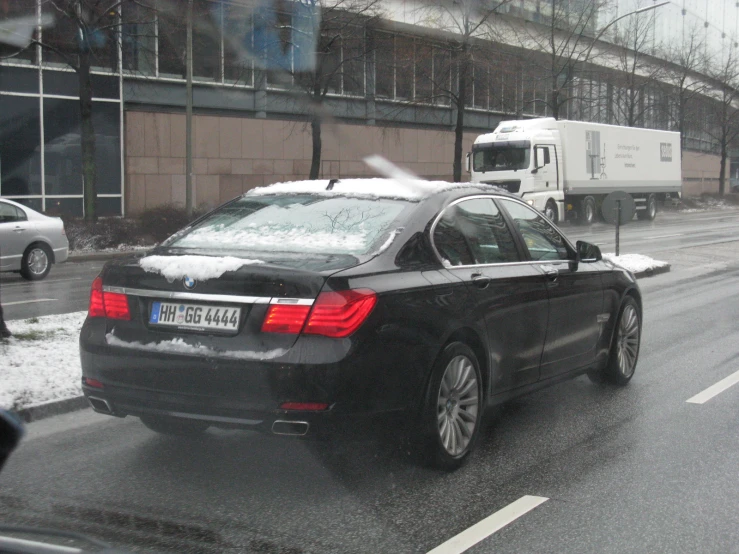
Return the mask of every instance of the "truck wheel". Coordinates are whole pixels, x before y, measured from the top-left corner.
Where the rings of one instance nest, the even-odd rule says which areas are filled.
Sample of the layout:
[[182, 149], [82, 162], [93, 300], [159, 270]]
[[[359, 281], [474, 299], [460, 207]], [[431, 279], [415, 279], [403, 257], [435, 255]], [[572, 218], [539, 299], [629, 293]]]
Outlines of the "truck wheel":
[[657, 202], [655, 194], [650, 194], [647, 199], [646, 208], [645, 210], [637, 212], [638, 219], [643, 220], [647, 220], [651, 221], [655, 219], [657, 212]]
[[556, 224], [558, 221], [558, 209], [556, 203], [551, 199], [547, 201], [544, 211], [544, 215], [553, 223]]
[[596, 205], [595, 200], [592, 196], [588, 196], [581, 201], [580, 206], [579, 220], [581, 224], [586, 225], [592, 225], [595, 221], [597, 212], [596, 211]]

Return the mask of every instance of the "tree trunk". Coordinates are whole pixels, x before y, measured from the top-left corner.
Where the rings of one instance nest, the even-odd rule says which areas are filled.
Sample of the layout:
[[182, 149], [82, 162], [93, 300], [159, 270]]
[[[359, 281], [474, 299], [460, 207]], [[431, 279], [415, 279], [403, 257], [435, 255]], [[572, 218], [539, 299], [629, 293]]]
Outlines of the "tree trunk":
[[559, 94], [559, 90], [555, 87], [552, 91], [552, 102], [551, 100], [552, 117], [557, 120], [560, 118]]
[[[314, 115], [311, 121], [312, 147], [312, 157], [309, 178], [310, 180], [318, 179], [320, 171], [321, 157], [322, 152], [321, 125], [320, 116]], [[336, 175], [331, 175], [331, 178], [336, 178]]]
[[90, 55], [88, 50], [82, 48], [79, 57], [79, 67], [77, 72], [79, 81], [80, 99], [81, 133], [81, 156], [84, 202], [85, 221], [97, 221], [97, 200], [96, 177], [95, 148], [95, 136], [92, 115], [92, 87], [90, 73]]
[[463, 44], [461, 50], [459, 69], [458, 91], [456, 104], [457, 112], [455, 127], [455, 136], [453, 166], [453, 178], [454, 182], [461, 182], [462, 178], [462, 156], [464, 132], [464, 120], [467, 97], [467, 82], [469, 66], [468, 46]]

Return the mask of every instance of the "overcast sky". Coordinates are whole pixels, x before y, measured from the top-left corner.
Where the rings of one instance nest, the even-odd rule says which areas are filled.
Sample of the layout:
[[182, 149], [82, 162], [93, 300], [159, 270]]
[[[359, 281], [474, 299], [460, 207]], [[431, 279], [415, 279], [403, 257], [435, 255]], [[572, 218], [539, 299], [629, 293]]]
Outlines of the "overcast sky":
[[[647, 12], [637, 17], [650, 18], [653, 23], [653, 36], [657, 44], [672, 44], [683, 39], [683, 32], [688, 33], [691, 27], [698, 28], [707, 40], [708, 48], [713, 57], [719, 57], [739, 39], [739, 10], [736, 6], [736, 0], [671, 0], [669, 5], [658, 8], [653, 12]], [[600, 21], [601, 26], [613, 18], [640, 8], [660, 3], [664, 0], [614, 0], [615, 7], [608, 13], [603, 15]], [[687, 15], [681, 15], [684, 8]], [[708, 28], [704, 25], [708, 21]], [[627, 23], [628, 18], [622, 21]]]

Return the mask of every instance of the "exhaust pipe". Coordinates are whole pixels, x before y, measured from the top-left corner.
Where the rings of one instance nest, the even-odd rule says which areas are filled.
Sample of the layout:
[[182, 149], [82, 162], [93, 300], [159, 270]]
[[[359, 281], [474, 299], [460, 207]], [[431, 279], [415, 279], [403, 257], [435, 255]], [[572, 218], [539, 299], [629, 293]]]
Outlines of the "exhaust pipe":
[[88, 400], [93, 410], [97, 412], [102, 413], [109, 415], [113, 415], [113, 410], [111, 406], [107, 400], [95, 397], [88, 397]]
[[279, 435], [302, 436], [308, 434], [309, 423], [304, 421], [297, 421], [275, 420], [272, 426], [272, 433]]

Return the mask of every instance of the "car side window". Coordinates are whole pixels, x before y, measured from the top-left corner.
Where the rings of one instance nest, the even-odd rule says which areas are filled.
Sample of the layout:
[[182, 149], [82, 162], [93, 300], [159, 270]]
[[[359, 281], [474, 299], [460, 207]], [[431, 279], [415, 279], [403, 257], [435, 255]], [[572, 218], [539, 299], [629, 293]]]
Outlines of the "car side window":
[[0, 223], [7, 223], [19, 221], [26, 218], [21, 217], [22, 212], [14, 206], [0, 201]]
[[478, 198], [463, 201], [448, 207], [438, 222], [434, 231], [434, 243], [441, 257], [452, 266], [502, 263], [520, 261], [513, 237], [497, 207], [490, 198]]
[[532, 260], [567, 260], [570, 256], [566, 241], [558, 231], [548, 222], [546, 218], [522, 203], [505, 199], [499, 199], [500, 203], [505, 207], [514, 223], [520, 231]]

